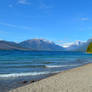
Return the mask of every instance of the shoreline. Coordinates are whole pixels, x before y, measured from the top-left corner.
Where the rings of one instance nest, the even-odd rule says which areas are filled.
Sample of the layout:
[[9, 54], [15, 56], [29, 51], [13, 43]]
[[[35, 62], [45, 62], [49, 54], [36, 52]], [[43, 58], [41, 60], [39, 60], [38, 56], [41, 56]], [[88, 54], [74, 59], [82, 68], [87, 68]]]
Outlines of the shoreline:
[[[8, 92], [9, 90], [13, 90], [25, 86], [35, 82], [51, 77], [51, 76], [54, 76], [62, 72], [70, 70], [70, 69], [73, 69], [84, 65], [76, 66], [76, 67], [73, 67], [68, 69], [66, 69], [56, 72], [55, 73], [45, 74], [41, 76], [37, 76], [38, 77], [32, 78], [33, 79], [29, 78], [30, 77], [20, 78], [20, 79], [15, 79], [15, 80], [12, 80], [12, 83], [11, 80], [7, 80], [11, 82], [0, 81], [1, 83], [3, 83], [3, 84], [0, 84], [1, 87], [0, 87], [0, 92], [4, 91], [3, 92]], [[85, 65], [85, 64], [84, 64]], [[6, 84], [6, 85], [5, 85]]]
[[27, 85], [25, 85], [21, 87], [8, 91], [11, 92], [92, 92], [92, 87], [91, 89], [92, 85], [92, 79], [91, 81], [92, 75], [92, 70], [91, 72], [92, 68], [92, 63], [91, 63], [75, 68], [64, 71], [61, 72], [48, 77], [44, 79], [39, 80], [35, 82], [34, 81], [31, 83]]

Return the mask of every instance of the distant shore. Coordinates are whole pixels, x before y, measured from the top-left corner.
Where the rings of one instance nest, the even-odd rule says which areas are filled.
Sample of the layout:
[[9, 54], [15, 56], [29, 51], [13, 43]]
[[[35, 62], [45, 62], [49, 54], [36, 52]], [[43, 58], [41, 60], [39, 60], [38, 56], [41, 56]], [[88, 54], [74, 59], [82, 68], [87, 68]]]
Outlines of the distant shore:
[[8, 92], [92, 92], [92, 64], [88, 64], [77, 68], [71, 69], [60, 73], [47, 78], [36, 82], [34, 82], [28, 85], [21, 87], [15, 89]]

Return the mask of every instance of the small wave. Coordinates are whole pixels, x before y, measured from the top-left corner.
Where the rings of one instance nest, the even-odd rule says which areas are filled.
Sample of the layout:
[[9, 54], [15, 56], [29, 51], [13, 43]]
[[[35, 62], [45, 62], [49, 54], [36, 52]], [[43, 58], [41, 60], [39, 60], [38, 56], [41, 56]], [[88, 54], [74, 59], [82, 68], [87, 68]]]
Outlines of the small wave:
[[66, 65], [46, 65], [47, 68], [51, 68], [58, 67], [64, 67]]
[[18, 73], [6, 74], [0, 74], [0, 78], [4, 78], [15, 77], [19, 77], [32, 76], [42, 75], [47, 74], [51, 74], [60, 72], [61, 71], [57, 71], [53, 72], [35, 72], [23, 73]]
[[73, 64], [71, 65], [46, 65], [47, 68], [55, 68], [64, 67], [68, 67], [77, 66], [81, 64]]

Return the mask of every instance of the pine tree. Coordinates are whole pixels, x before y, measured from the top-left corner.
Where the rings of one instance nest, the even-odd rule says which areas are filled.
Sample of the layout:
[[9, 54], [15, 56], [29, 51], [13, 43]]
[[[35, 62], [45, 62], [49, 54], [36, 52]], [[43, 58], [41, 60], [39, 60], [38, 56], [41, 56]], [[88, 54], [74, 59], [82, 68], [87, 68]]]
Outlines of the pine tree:
[[92, 53], [92, 42], [91, 42], [88, 47], [87, 50], [88, 53]]

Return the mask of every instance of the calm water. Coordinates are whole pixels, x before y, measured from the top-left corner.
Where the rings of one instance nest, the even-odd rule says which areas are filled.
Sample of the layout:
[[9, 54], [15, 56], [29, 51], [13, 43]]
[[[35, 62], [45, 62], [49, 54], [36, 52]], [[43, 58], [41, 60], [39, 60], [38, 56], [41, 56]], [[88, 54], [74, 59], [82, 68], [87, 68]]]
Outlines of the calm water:
[[48, 51], [41, 52], [25, 51], [0, 51], [0, 85], [1, 87], [6, 85], [7, 87], [7, 84], [11, 84], [13, 85], [17, 83], [18, 81], [25, 80], [34, 79], [38, 78], [39, 79], [50, 74], [57, 73], [61, 71], [69, 69], [80, 66], [85, 64], [90, 63], [92, 62], [92, 54], [89, 54], [81, 52], [46, 52]]

